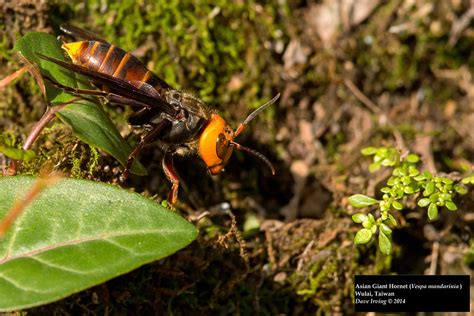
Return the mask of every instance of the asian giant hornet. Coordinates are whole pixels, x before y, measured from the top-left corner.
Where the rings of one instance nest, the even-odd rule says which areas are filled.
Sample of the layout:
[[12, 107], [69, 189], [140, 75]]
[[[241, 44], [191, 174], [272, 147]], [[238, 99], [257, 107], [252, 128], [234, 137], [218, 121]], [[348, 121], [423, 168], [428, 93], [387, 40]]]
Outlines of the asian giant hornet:
[[60, 89], [78, 96], [92, 95], [102, 97], [115, 104], [131, 106], [134, 111], [127, 120], [133, 126], [144, 127], [147, 132], [130, 154], [123, 175], [127, 177], [133, 161], [145, 145], [158, 141], [165, 144], [162, 165], [165, 175], [173, 185], [167, 200], [172, 205], [176, 204], [179, 184], [179, 179], [173, 165], [172, 154], [188, 154], [197, 153], [205, 163], [211, 175], [219, 174], [227, 164], [234, 149], [250, 153], [266, 163], [275, 175], [275, 170], [269, 160], [259, 152], [241, 145], [233, 140], [242, 132], [249, 122], [278, 99], [279, 94], [252, 112], [234, 131], [224, 119], [195, 96], [173, 88], [149, 70], [133, 55], [113, 45], [91, 32], [71, 25], [62, 25], [61, 29], [64, 33], [82, 40], [69, 43], [63, 43], [62, 47], [72, 62], [67, 62], [39, 54], [42, 59], [52, 62], [64, 68], [86, 76], [99, 90], [78, 89], [62, 85], [46, 77], [47, 80]]

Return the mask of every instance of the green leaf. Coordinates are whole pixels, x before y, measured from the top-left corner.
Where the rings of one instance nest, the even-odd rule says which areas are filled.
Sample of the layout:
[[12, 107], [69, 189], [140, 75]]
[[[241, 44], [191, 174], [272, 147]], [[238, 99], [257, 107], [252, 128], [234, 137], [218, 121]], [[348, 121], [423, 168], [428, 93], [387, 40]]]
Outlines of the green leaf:
[[447, 201], [452, 199], [452, 194], [447, 193], [444, 193], [440, 194], [440, 200], [443, 201]]
[[375, 162], [370, 164], [368, 170], [372, 173], [380, 169], [381, 165], [379, 162]]
[[25, 150], [9, 147], [7, 147], [0, 145], [0, 153], [1, 153], [10, 158], [15, 160], [19, 160], [26, 161], [26, 162], [31, 161], [35, 156], [36, 158], [36, 153], [32, 150]]
[[408, 156], [407, 154], [406, 160], [407, 162], [412, 163], [417, 163], [420, 159], [421, 158], [417, 155], [415, 154], [409, 154]]
[[352, 220], [356, 223], [361, 223], [367, 221], [368, 221], [368, 216], [362, 213], [355, 213], [357, 214], [352, 215]]
[[[65, 60], [60, 42], [53, 36], [46, 33], [36, 32], [32, 32], [27, 34], [17, 41], [13, 50], [20, 53], [24, 57], [31, 62], [38, 65], [42, 74], [47, 76], [62, 84], [75, 88], [79, 87], [76, 80], [75, 75], [57, 65], [42, 59], [36, 54], [39, 53], [61, 60]], [[45, 81], [46, 91], [46, 96], [49, 101], [54, 104], [64, 103], [72, 99], [74, 97], [51, 85], [49, 82]]]
[[362, 222], [362, 226], [367, 229], [371, 229], [373, 225], [373, 223], [369, 220], [364, 221]]
[[379, 248], [383, 254], [388, 255], [391, 253], [392, 249], [392, 244], [390, 238], [381, 230], [379, 230]]
[[372, 236], [373, 235], [371, 230], [363, 228], [357, 232], [354, 240], [355, 244], [365, 244], [370, 241], [370, 240]]
[[[196, 238], [197, 232], [195, 227], [175, 213], [138, 194], [129, 192], [118, 187], [84, 180], [64, 179], [41, 193], [16, 221], [0, 242], [0, 311], [12, 311], [40, 305], [60, 299], [130, 271], [142, 265], [166, 257], [189, 244]], [[24, 195], [36, 179], [30, 177], [0, 177], [0, 218], [4, 216], [14, 201]]]
[[[118, 160], [125, 166], [128, 160], [128, 156], [132, 149], [127, 142], [123, 139], [115, 126], [99, 105], [88, 101], [82, 100], [66, 106], [58, 114], [62, 121], [71, 126], [76, 136], [89, 145], [99, 148], [110, 154]], [[68, 87], [83, 88], [92, 88], [81, 82], [87, 82], [84, 78], [51, 62], [42, 59], [36, 54], [38, 53], [64, 61], [64, 55], [59, 42], [54, 36], [45, 33], [33, 32], [27, 34], [16, 42], [14, 50], [20, 53], [27, 59], [40, 67], [41, 73]], [[58, 105], [72, 100], [75, 97], [51, 85], [49, 82], [45, 81], [47, 98], [50, 103], [54, 105]], [[146, 175], [146, 169], [136, 159], [132, 166], [131, 172], [140, 175]]]
[[380, 230], [386, 235], [391, 235], [392, 233], [392, 229], [385, 224], [383, 223], [381, 223], [380, 226]]
[[418, 175], [413, 178], [417, 181], [421, 181], [426, 179], [425, 175], [421, 174]]
[[468, 177], [462, 179], [461, 182], [464, 184], [474, 184], [474, 175], [472, 175]]
[[457, 206], [454, 202], [450, 201], [447, 201], [445, 205], [447, 206], [445, 207], [449, 209], [448, 210], [452, 211], [456, 211], [457, 210]]
[[458, 194], [463, 195], [467, 193], [468, 191], [466, 187], [465, 186], [461, 184], [458, 184], [454, 186], [454, 189]]
[[393, 166], [395, 163], [395, 161], [390, 158], [386, 158], [381, 161], [381, 165], [386, 166]]
[[426, 179], [432, 179], [433, 177], [432, 173], [428, 171], [425, 171], [424, 170], [423, 175], [425, 178]]
[[388, 214], [388, 222], [394, 226], [397, 226], [397, 222], [395, 218], [392, 216], [394, 215]]
[[428, 182], [423, 193], [423, 196], [428, 196], [432, 194], [434, 192], [435, 188], [435, 183], [433, 182]]
[[430, 220], [433, 220], [437, 218], [438, 216], [438, 208], [436, 204], [437, 203], [431, 203], [428, 209], [428, 216]]
[[397, 201], [393, 201], [392, 204], [393, 208], [397, 210], [402, 210], [403, 208], [403, 204]]
[[370, 228], [372, 232], [372, 234], [375, 234], [377, 231], [377, 227], [379, 226], [376, 225], [374, 225]]
[[404, 170], [403, 172], [402, 168], [398, 167], [396, 168], [394, 168], [392, 172], [392, 175], [398, 177], [403, 176], [404, 174]]
[[359, 194], [355, 194], [357, 195], [353, 195], [348, 199], [350, 204], [355, 207], [357, 207], [359, 208], [368, 206], [376, 204], [380, 201], [377, 200], [372, 198], [365, 195]]
[[373, 155], [377, 152], [377, 148], [373, 147], [366, 147], [361, 150], [362, 155], [366, 156]]
[[421, 199], [417, 202], [418, 206], [423, 207], [425, 207], [430, 204], [430, 199], [426, 198], [423, 198]]
[[383, 188], [379, 190], [383, 193], [390, 193], [391, 189], [392, 188], [387, 187], [383, 187]]
[[430, 194], [429, 198], [432, 203], [438, 202], [439, 198], [439, 193], [435, 193], [431, 195]]
[[397, 198], [402, 198], [404, 195], [404, 190], [400, 187], [402, 186], [397, 186], [396, 191], [395, 189], [396, 197]]
[[408, 176], [404, 176], [402, 179], [403, 184], [406, 186], [410, 184], [411, 184], [411, 178]]
[[403, 188], [403, 192], [406, 194], [413, 194], [415, 191], [412, 186], [404, 186]]
[[387, 201], [381, 201], [379, 204], [379, 206], [382, 212], [385, 212], [389, 210], [390, 208], [390, 203]]
[[410, 166], [408, 172], [409, 170], [409, 175], [412, 177], [418, 176], [420, 173], [420, 171], [416, 168], [412, 166]]
[[452, 184], [453, 182], [452, 180], [446, 177], [442, 177], [441, 180], [442, 183], [448, 184]]

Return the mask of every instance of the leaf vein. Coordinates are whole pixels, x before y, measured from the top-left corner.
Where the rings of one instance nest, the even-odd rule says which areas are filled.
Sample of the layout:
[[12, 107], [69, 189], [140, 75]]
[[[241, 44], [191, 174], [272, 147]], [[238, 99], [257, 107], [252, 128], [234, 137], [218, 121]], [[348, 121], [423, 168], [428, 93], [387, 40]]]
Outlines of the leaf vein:
[[125, 247], [125, 246], [121, 244], [116, 241], [111, 240], [110, 238], [106, 238], [105, 240], [109, 243], [117, 247], [122, 249], [135, 255], [139, 255], [140, 254], [136, 252], [132, 249], [134, 248]]
[[53, 263], [53, 262], [38, 258], [37, 256], [31, 256], [28, 258], [36, 261], [49, 267], [77, 274], [87, 274], [93, 271], [90, 270], [86, 271], [84, 271], [74, 269], [64, 266], [56, 264]]
[[14, 282], [17, 281], [6, 276], [2, 273], [0, 273], [0, 278], [4, 279], [6, 282], [11, 284], [15, 287], [22, 291], [27, 291], [39, 293], [45, 293], [48, 291], [39, 291], [38, 289], [34, 288], [25, 287], [24, 285], [17, 283], [19, 282]]
[[168, 235], [179, 235], [181, 232], [174, 230], [165, 230], [161, 229], [141, 230], [133, 231], [117, 232], [109, 234], [101, 234], [93, 236], [80, 239], [75, 239], [57, 243], [52, 245], [45, 246], [41, 248], [36, 249], [14, 256], [6, 256], [0, 260], [0, 265], [13, 260], [25, 257], [29, 257], [50, 250], [57, 248], [62, 247], [79, 244], [85, 242], [95, 241], [110, 240], [110, 238], [120, 237], [134, 235], [145, 235], [152, 234], [159, 235], [163, 238], [169, 240]]

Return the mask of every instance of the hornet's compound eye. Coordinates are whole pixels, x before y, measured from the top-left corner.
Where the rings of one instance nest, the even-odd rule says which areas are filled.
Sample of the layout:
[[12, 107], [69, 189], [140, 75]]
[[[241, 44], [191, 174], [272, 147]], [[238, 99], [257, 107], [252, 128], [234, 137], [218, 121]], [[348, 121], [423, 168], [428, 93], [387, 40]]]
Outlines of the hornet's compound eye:
[[225, 164], [232, 154], [233, 148], [230, 144], [230, 142], [223, 133], [220, 133], [217, 138], [216, 147], [216, 152], [218, 157], [222, 160], [222, 164]]
[[218, 136], [217, 140], [216, 147], [217, 156], [222, 159], [224, 158], [228, 148], [229, 144], [229, 143], [222, 132]]

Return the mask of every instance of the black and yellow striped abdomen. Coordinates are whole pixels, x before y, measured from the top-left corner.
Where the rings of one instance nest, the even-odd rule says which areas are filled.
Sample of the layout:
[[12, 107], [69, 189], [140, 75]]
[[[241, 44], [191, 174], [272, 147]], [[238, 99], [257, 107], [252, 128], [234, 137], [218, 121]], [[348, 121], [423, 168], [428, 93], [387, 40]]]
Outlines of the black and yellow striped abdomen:
[[140, 89], [143, 83], [147, 83], [154, 87], [161, 96], [165, 90], [169, 90], [169, 86], [150, 71], [135, 57], [131, 54], [121, 49], [110, 44], [96, 41], [82, 41], [63, 44], [62, 47], [68, 54], [74, 64], [84, 66], [95, 71], [113, 76], [115, 78], [127, 81]]

